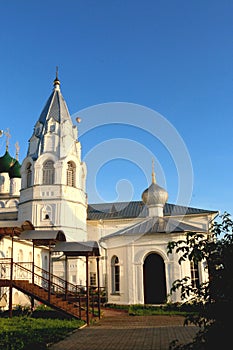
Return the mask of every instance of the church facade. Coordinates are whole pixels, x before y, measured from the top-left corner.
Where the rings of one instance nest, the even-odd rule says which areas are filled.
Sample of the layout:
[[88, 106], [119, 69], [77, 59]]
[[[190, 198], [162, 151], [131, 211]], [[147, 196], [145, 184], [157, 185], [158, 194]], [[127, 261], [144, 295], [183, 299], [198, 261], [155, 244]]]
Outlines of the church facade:
[[[168, 203], [168, 193], [156, 183], [155, 174], [153, 168], [151, 185], [143, 191], [141, 201], [109, 203], [88, 203], [86, 189], [87, 168], [82, 159], [77, 127], [73, 123], [67, 106], [60, 89], [60, 81], [56, 75], [53, 90], [36, 122], [29, 142], [27, 154], [22, 163], [18, 162], [18, 153], [14, 158], [8, 153], [8, 141], [5, 154], [0, 157], [0, 258], [11, 257], [11, 238], [1, 234], [1, 229], [20, 226], [24, 222], [30, 222], [36, 232], [63, 231], [67, 242], [97, 242], [100, 250], [100, 284], [106, 291], [108, 303], [121, 304], [162, 304], [168, 301], [173, 302], [181, 301], [178, 294], [170, 295], [170, 290], [174, 280], [188, 275], [193, 284], [206, 281], [208, 276], [203, 263], [196, 266], [187, 262], [181, 266], [178, 262], [179, 256], [175, 253], [167, 255], [167, 242], [182, 239], [187, 232], [201, 232], [207, 235], [211, 223], [219, 212], [196, 208], [184, 207]], [[68, 280], [77, 285], [84, 285], [87, 277], [91, 286], [95, 287], [97, 283], [96, 266], [90, 259], [89, 263], [88, 276], [85, 275], [86, 261], [82, 257], [70, 260]], [[32, 242], [16, 239], [13, 255], [15, 262], [32, 261]], [[48, 270], [48, 247], [38, 246], [35, 253], [37, 265]], [[53, 254], [53, 273], [64, 279], [64, 260], [61, 254]], [[27, 297], [14, 290], [14, 304], [27, 303]], [[8, 291], [1, 290], [1, 296]]]

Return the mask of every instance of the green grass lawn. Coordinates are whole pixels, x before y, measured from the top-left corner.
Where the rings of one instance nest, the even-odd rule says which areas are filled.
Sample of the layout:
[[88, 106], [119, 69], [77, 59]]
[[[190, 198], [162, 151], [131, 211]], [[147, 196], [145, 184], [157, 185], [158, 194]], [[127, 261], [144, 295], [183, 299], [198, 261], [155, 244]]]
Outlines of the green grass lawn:
[[123, 309], [128, 311], [129, 315], [134, 316], [140, 316], [161, 315], [177, 315], [186, 316], [191, 314], [195, 314], [197, 311], [196, 307], [193, 305], [168, 304], [167, 304], [155, 306], [153, 305], [125, 305], [109, 304], [105, 307], [116, 309]]
[[[0, 349], [5, 350], [46, 350], [50, 344], [55, 343], [65, 338], [72, 331], [79, 328], [85, 324], [85, 322], [64, 315], [50, 308], [42, 306], [42, 307], [37, 308], [32, 314], [29, 309], [23, 309], [19, 307], [13, 310], [13, 317], [11, 318], [7, 317], [7, 313], [0, 313]], [[105, 307], [116, 309], [124, 309], [128, 311], [128, 314], [133, 316], [148, 315], [185, 315], [196, 312], [194, 306], [189, 306], [174, 304], [167, 304], [159, 306], [147, 305], [123, 305], [109, 304]]]
[[34, 318], [33, 315], [27, 315], [13, 316], [12, 318], [8, 318], [0, 314], [0, 338], [0, 349], [9, 350], [43, 350], [47, 349], [49, 344], [57, 342], [65, 338], [72, 331], [84, 325], [84, 322], [73, 318], [63, 318], [58, 314], [52, 310], [44, 311], [40, 311], [40, 318], [36, 313]]

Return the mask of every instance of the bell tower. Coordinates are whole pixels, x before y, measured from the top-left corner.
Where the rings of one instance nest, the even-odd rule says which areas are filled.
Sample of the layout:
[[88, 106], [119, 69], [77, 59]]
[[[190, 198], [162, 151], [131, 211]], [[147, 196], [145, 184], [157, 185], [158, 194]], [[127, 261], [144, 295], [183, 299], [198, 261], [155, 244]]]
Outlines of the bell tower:
[[23, 161], [21, 168], [22, 184], [20, 195], [18, 220], [30, 220], [36, 229], [55, 229], [64, 231], [68, 240], [86, 241], [86, 219], [87, 199], [85, 186], [86, 184], [86, 165], [81, 159], [81, 145], [78, 139], [78, 131], [71, 118], [65, 101], [61, 93], [58, 72], [56, 72], [56, 77], [53, 83], [53, 90], [44, 107], [34, 127], [33, 133], [29, 141], [27, 156]]

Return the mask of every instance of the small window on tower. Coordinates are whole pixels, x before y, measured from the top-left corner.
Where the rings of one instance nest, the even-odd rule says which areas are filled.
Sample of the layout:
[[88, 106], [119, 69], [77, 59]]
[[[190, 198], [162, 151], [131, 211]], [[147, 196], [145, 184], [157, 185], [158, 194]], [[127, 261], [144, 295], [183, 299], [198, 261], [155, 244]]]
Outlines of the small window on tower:
[[35, 132], [35, 136], [37, 136], [37, 138], [40, 134], [41, 130], [41, 126], [37, 126]]
[[75, 165], [74, 163], [70, 161], [70, 162], [67, 163], [67, 185], [73, 187], [75, 187], [75, 176], [76, 172]]
[[41, 219], [42, 221], [46, 220], [50, 220], [52, 217], [52, 207], [49, 205], [45, 205], [41, 210]]
[[30, 162], [27, 166], [26, 171], [26, 183], [27, 187], [33, 186], [32, 185], [32, 166]]
[[54, 165], [53, 161], [49, 160], [43, 164], [43, 184], [46, 185], [50, 185], [54, 183]]
[[53, 125], [50, 125], [50, 130], [51, 134], [53, 132], [55, 132], [55, 124], [51, 124]]

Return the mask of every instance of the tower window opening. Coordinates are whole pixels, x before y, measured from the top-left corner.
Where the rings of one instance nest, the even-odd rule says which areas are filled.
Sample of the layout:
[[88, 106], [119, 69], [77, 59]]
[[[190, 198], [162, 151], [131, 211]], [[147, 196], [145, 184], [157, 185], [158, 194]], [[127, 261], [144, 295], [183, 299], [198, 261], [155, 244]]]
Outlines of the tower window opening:
[[41, 220], [51, 220], [52, 216], [53, 218], [52, 211], [52, 207], [50, 205], [46, 205], [42, 208], [41, 213]]
[[67, 165], [67, 185], [73, 187], [75, 187], [75, 164], [72, 162], [68, 162]]
[[27, 165], [26, 172], [26, 183], [27, 187], [33, 186], [32, 185], [32, 165], [30, 163]]
[[50, 133], [56, 132], [55, 131], [55, 124], [51, 124], [53, 125], [50, 125]]
[[53, 161], [49, 160], [45, 162], [43, 166], [43, 184], [45, 185], [49, 185], [54, 184], [54, 165]]

